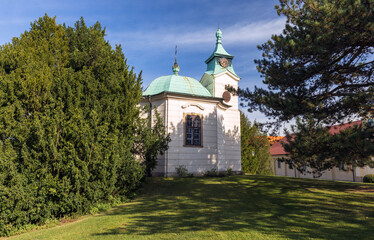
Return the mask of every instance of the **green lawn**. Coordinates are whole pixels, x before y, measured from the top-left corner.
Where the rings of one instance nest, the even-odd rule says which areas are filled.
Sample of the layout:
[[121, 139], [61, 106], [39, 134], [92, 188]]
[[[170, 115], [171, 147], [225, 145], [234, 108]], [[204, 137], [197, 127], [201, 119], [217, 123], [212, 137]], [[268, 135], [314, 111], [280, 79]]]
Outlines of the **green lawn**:
[[47, 229], [35, 231], [10, 238], [14, 239], [118, 239], [273, 239], [374, 239], [374, 185], [276, 177], [254, 176], [235, 176], [223, 178], [188, 178], [184, 179], [164, 178], [150, 178], [139, 196], [130, 203], [119, 206], [101, 214], [83, 217], [74, 222]]

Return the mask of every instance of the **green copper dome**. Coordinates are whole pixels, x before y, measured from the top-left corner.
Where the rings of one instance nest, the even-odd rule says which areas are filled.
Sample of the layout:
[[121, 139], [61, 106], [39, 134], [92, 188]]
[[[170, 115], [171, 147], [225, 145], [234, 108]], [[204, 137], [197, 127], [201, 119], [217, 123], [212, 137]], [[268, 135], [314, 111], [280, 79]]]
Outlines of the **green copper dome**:
[[213, 97], [210, 93], [200, 82], [195, 79], [189, 77], [181, 76], [174, 74], [175, 75], [162, 76], [157, 78], [151, 82], [147, 89], [143, 92], [143, 96], [155, 95], [163, 92], [176, 93], [186, 94], [190, 95], [206, 97]]
[[164, 92], [171, 93], [177, 93], [205, 97], [212, 97], [211, 93], [198, 81], [192, 78], [178, 75], [180, 68], [177, 62], [177, 45], [175, 51], [175, 62], [172, 67], [173, 75], [163, 76], [157, 78], [151, 82], [147, 89], [143, 92], [143, 96], [150, 96], [159, 94]]

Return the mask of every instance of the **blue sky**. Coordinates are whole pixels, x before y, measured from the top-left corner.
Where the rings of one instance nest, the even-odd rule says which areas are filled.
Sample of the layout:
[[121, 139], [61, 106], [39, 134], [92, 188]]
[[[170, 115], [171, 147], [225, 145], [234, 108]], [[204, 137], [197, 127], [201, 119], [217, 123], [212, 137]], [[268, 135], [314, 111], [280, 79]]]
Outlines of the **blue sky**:
[[[253, 60], [261, 57], [261, 52], [257, 50], [257, 45], [267, 41], [274, 34], [280, 33], [284, 27], [285, 19], [278, 16], [274, 8], [278, 0], [152, 0], [131, 0], [116, 1], [112, 0], [101, 1], [75, 0], [54, 1], [38, 0], [2, 0], [0, 6], [0, 45], [10, 41], [12, 37], [18, 37], [21, 33], [30, 28], [30, 23], [46, 13], [50, 16], [57, 16], [57, 23], [65, 23], [71, 27], [82, 15], [89, 26], [98, 21], [106, 27], [107, 33], [106, 39], [113, 45], [121, 44], [129, 65], [134, 66], [136, 72], [143, 71], [143, 86], [147, 87], [152, 80], [163, 75], [169, 75], [174, 61], [174, 47], [178, 44], [178, 63], [181, 69], [180, 75], [188, 76], [199, 80], [206, 69], [205, 61], [215, 48], [215, 34], [218, 22], [223, 33], [222, 41], [226, 51], [235, 56], [233, 63], [236, 73], [242, 78], [239, 87], [252, 89], [255, 85], [262, 86], [262, 81]], [[251, 120], [264, 121], [266, 120], [262, 114], [258, 113], [247, 114]]]

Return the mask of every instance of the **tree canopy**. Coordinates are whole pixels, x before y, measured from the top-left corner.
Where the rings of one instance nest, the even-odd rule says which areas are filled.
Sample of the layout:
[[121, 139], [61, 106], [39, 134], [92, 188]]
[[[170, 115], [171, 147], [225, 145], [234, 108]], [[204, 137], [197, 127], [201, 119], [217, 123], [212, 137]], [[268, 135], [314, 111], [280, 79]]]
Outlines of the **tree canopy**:
[[250, 111], [259, 110], [269, 117], [278, 121], [288, 121], [296, 117], [308, 116], [328, 124], [348, 118], [353, 118], [360, 114], [365, 115], [373, 110], [374, 98], [374, 82], [373, 78], [374, 66], [374, 1], [368, 0], [280, 0], [280, 5], [276, 6], [278, 14], [286, 17], [287, 21], [282, 34], [272, 36], [270, 40], [258, 47], [262, 52], [263, 59], [254, 60], [267, 88], [257, 88], [253, 91], [243, 89], [238, 92]]
[[[293, 135], [289, 132], [287, 137], [289, 142], [283, 146], [289, 154], [289, 163], [303, 172], [305, 165], [311, 167], [316, 174], [344, 163], [353, 166], [362, 166], [373, 163], [370, 157], [374, 155], [374, 130], [365, 124], [365, 119], [373, 118], [374, 102], [374, 2], [370, 0], [280, 0], [280, 4], [275, 7], [279, 16], [286, 16], [286, 24], [282, 34], [273, 35], [270, 40], [258, 47], [262, 54], [262, 58], [255, 61], [266, 88], [255, 87], [254, 91], [239, 89], [239, 95], [250, 111], [259, 110], [271, 119], [269, 126], [279, 127], [281, 123], [298, 118], [297, 126], [293, 128]], [[364, 119], [363, 123], [355, 127], [335, 135], [329, 134], [328, 128], [335, 123], [352, 120], [356, 118]]]
[[[20, 37], [14, 37], [11, 42], [0, 47], [0, 235], [8, 235], [27, 225], [42, 224], [49, 219], [58, 218], [72, 214], [88, 212], [100, 203], [109, 204], [119, 199], [130, 197], [131, 192], [136, 189], [145, 174], [147, 165], [136, 159], [133, 153], [139, 131], [139, 107], [137, 107], [142, 95], [141, 84], [141, 73], [137, 74], [127, 64], [121, 46], [112, 47], [105, 39], [105, 31], [98, 22], [89, 28], [81, 18], [73, 27], [57, 24], [55, 19], [46, 15], [32, 23], [29, 31], [25, 31]], [[162, 133], [154, 135], [147, 146], [152, 146], [152, 142], [165, 137]]]
[[269, 151], [270, 145], [269, 141], [266, 135], [267, 134], [263, 134], [255, 123], [252, 124], [248, 119], [243, 112], [240, 112], [241, 134], [241, 157], [242, 171], [246, 173], [266, 175], [273, 174], [271, 162], [271, 156]]
[[288, 132], [287, 137], [287, 141], [283, 143], [284, 150], [289, 153], [289, 157], [283, 159], [291, 166], [295, 167], [298, 171], [303, 172], [307, 171], [312, 173], [316, 176], [320, 176], [326, 170], [334, 167], [353, 171], [355, 167], [362, 167], [367, 166], [374, 167], [374, 162], [372, 158], [374, 151], [373, 136], [374, 132], [374, 128], [370, 127], [367, 123], [360, 123], [357, 121], [350, 126], [338, 131], [318, 124], [312, 119], [303, 120], [298, 118], [296, 126], [292, 126], [292, 133]]

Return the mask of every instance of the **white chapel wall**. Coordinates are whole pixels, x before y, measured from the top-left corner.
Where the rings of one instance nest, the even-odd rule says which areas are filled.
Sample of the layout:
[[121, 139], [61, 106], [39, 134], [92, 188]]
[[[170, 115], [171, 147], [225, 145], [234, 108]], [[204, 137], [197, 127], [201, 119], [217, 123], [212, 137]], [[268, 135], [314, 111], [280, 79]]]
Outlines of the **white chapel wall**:
[[[165, 112], [165, 106], [166, 104], [165, 99], [161, 99], [155, 100], [151, 98], [152, 105], [152, 109], [156, 108], [158, 113], [159, 113], [162, 120], [163, 120], [164, 124], [166, 123]], [[163, 176], [165, 171], [165, 164], [166, 156], [165, 154], [163, 155], [159, 155], [157, 159], [157, 164], [154, 170], [153, 169], [153, 174], [156, 176]], [[148, 100], [149, 99], [143, 99], [139, 104], [139, 106], [143, 107], [151, 105], [150, 104]], [[141, 118], [146, 118], [149, 116], [149, 112], [148, 111], [146, 112], [142, 112]], [[152, 119], [156, 119], [156, 115], [154, 110], [152, 110]]]
[[234, 171], [241, 171], [241, 155], [240, 132], [240, 112], [236, 109], [232, 109], [230, 108], [225, 110], [218, 109], [218, 117], [217, 121], [220, 126], [216, 129], [220, 133], [217, 140], [219, 152], [218, 160], [218, 170], [223, 171], [228, 169], [232, 169]]
[[[240, 132], [240, 113], [238, 109], [238, 97], [231, 94], [231, 98], [229, 102], [223, 102], [231, 107], [222, 109], [218, 108], [217, 113], [217, 131], [218, 137], [217, 141], [218, 147], [218, 162], [217, 167], [219, 171], [223, 171], [228, 169], [232, 169], [234, 171], [241, 171], [241, 155]], [[214, 76], [214, 93], [215, 97], [222, 97], [223, 93], [227, 91], [226, 86], [230, 86], [237, 89], [238, 85], [238, 80], [233, 79], [236, 78], [228, 72], [223, 73]]]
[[[184, 165], [190, 173], [202, 173], [216, 166], [217, 152], [217, 148], [216, 139], [217, 137], [215, 117], [216, 118], [215, 104], [189, 99], [177, 99], [169, 98], [168, 101], [167, 106], [169, 114], [168, 117], [168, 130], [171, 136], [171, 141], [169, 144], [169, 149], [167, 155], [168, 175], [175, 175], [176, 171], [175, 168]], [[202, 147], [188, 147], [184, 146], [184, 118], [185, 114], [198, 114], [203, 116], [202, 135]]]
[[[151, 99], [152, 104], [152, 108], [157, 108], [157, 112], [160, 114], [161, 120], [162, 118], [165, 124], [165, 101], [164, 99], [160, 99], [156, 100]], [[144, 99], [137, 105], [143, 108], [150, 105], [149, 101], [146, 99]], [[141, 112], [140, 118], [147, 118], [149, 114], [149, 112], [147, 111], [145, 112]], [[152, 119], [155, 119], [156, 116], [154, 111], [152, 109]]]
[[[237, 81], [230, 76], [229, 73], [225, 72], [225, 73], [217, 75], [215, 78], [214, 82], [215, 80], [214, 95], [216, 97], [222, 97], [223, 94], [226, 90], [226, 85], [234, 87], [236, 90], [238, 87], [238, 81]], [[238, 96], [234, 96], [232, 95], [230, 100], [227, 104], [232, 106], [231, 108], [232, 110], [236, 109], [237, 111], [238, 107]]]

